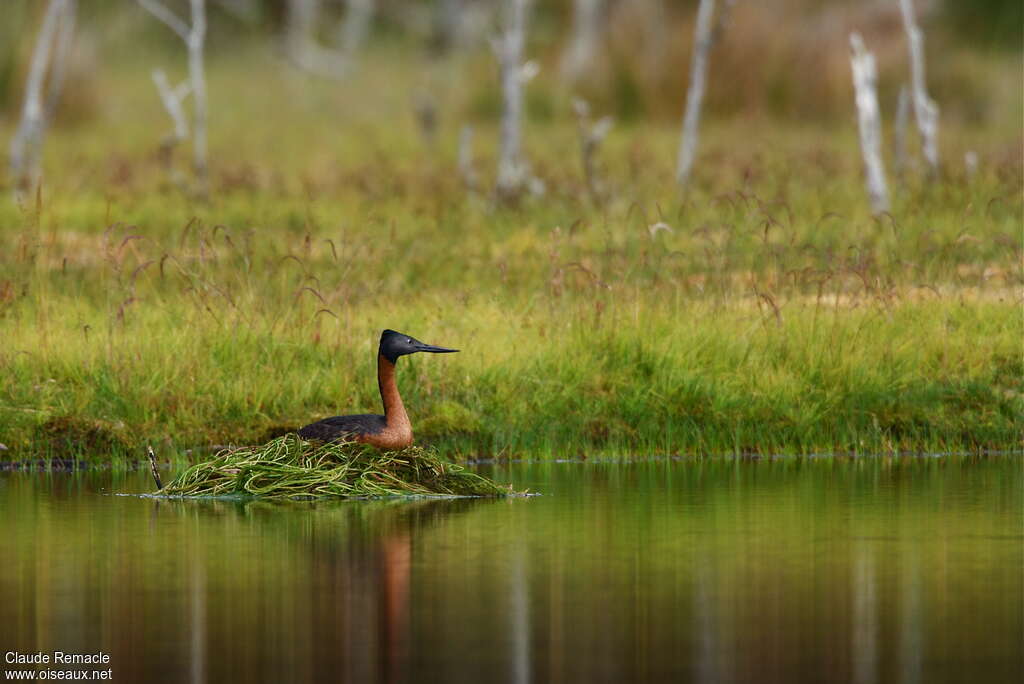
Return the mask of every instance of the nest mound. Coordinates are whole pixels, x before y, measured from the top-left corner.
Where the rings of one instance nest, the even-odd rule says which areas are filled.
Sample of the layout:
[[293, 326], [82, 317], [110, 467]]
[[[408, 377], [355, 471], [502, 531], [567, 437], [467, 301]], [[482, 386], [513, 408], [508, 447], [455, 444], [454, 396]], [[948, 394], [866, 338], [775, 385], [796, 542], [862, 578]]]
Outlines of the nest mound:
[[156, 494], [166, 496], [248, 496], [297, 498], [320, 497], [368, 497], [422, 495], [499, 496], [514, 494], [511, 487], [498, 485], [490, 480], [439, 458], [435, 450], [412, 446], [396, 451], [382, 451], [370, 446], [353, 442], [325, 443], [304, 440], [293, 432], [259, 446], [222, 450], [211, 460], [191, 466]]

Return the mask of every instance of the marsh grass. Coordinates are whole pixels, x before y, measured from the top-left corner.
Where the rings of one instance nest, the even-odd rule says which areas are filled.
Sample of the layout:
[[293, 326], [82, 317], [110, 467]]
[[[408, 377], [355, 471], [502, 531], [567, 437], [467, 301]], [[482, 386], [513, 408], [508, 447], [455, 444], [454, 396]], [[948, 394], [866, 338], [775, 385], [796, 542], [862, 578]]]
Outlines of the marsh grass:
[[423, 495], [474, 496], [506, 496], [514, 493], [509, 486], [503, 487], [485, 478], [439, 458], [436, 451], [413, 446], [395, 451], [382, 451], [370, 446], [346, 442], [325, 444], [306, 441], [291, 433], [259, 446], [223, 450], [210, 460], [191, 466], [157, 492], [157, 496], [250, 496], [268, 498], [340, 497], [347, 498]]
[[[385, 326], [464, 351], [456, 356], [402, 359], [398, 379], [419, 442], [451, 457], [950, 451], [1021, 448], [1024, 405], [1021, 161], [1005, 150], [1019, 128], [944, 128], [949, 161], [971, 144], [982, 162], [971, 179], [951, 163], [933, 185], [909, 173], [894, 193], [893, 213], [874, 218], [866, 213], [854, 130], [763, 122], [771, 136], [750, 135], [751, 122], [709, 123], [693, 190], [680, 197], [671, 183], [676, 126], [616, 126], [600, 151], [610, 190], [599, 204], [591, 201], [580, 169], [563, 154], [578, 145], [571, 116], [528, 130], [530, 160], [549, 188], [547, 196], [509, 208], [464, 193], [454, 173], [457, 126], [442, 127], [436, 156], [393, 118], [366, 121], [371, 98], [349, 109], [327, 85], [292, 91], [269, 65], [260, 90], [228, 63], [211, 66], [211, 85], [230, 106], [211, 121], [212, 199], [199, 204], [172, 187], [151, 154], [160, 104], [141, 102], [138, 121], [100, 122], [50, 140], [51, 169], [39, 200], [18, 208], [0, 201], [0, 438], [13, 458], [59, 456], [69, 448], [42, 427], [65, 416], [113, 430], [129, 453], [151, 443], [162, 458], [209, 445], [260, 443], [271, 429], [297, 427], [324, 416], [380, 410], [374, 373], [376, 339]], [[493, 168], [492, 130], [480, 128], [480, 169]], [[85, 446], [75, 451], [106, 459], [110, 452]], [[294, 95], [268, 105], [267, 96], [284, 91]]]

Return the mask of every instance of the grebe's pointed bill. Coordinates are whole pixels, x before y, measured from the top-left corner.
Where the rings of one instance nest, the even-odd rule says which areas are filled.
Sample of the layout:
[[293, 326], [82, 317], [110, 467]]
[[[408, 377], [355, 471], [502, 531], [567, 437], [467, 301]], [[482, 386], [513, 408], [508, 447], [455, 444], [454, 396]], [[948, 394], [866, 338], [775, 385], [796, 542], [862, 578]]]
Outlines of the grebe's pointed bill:
[[459, 352], [460, 350], [425, 344], [423, 343], [416, 343], [416, 351], [422, 352], [441, 353], [448, 353]]
[[381, 336], [380, 345], [380, 353], [394, 364], [400, 356], [421, 352], [442, 353], [451, 353], [459, 350], [422, 343], [413, 337], [391, 330], [385, 330]]

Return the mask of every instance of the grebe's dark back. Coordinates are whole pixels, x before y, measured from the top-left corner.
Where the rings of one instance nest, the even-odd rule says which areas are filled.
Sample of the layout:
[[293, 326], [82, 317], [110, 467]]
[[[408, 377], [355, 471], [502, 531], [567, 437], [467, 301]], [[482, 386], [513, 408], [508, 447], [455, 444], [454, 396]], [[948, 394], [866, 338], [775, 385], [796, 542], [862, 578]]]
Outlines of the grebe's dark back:
[[304, 439], [328, 442], [346, 439], [370, 444], [382, 449], [397, 449], [412, 445], [413, 437], [411, 425], [395, 382], [395, 368], [398, 357], [418, 352], [451, 353], [459, 350], [424, 344], [411, 337], [392, 330], [384, 330], [381, 336], [378, 353], [378, 382], [385, 415], [365, 414], [332, 417], [305, 426], [297, 432]]

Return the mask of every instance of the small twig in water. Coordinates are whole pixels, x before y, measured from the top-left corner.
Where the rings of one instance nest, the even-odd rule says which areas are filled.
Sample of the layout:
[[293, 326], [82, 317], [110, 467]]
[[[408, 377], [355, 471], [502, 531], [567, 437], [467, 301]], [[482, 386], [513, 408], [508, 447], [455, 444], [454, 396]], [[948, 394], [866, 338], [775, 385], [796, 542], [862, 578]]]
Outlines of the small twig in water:
[[164, 489], [159, 473], [154, 452], [151, 446], [147, 445], [147, 452], [152, 474], [158, 490]]

